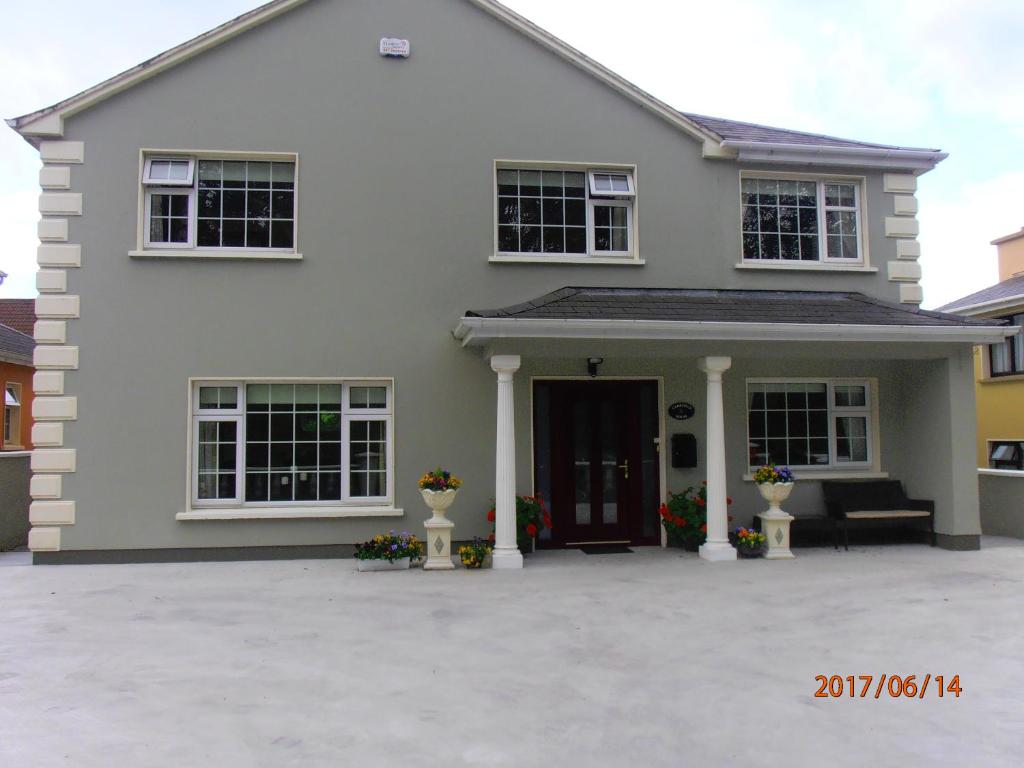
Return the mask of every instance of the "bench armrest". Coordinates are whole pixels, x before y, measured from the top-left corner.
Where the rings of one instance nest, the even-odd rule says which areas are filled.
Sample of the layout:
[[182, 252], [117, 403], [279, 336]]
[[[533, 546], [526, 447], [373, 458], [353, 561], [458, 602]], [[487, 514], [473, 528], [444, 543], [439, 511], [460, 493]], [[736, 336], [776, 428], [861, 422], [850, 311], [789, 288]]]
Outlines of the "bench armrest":
[[906, 509], [918, 511], [926, 511], [934, 515], [934, 501], [930, 500], [912, 499], [906, 499]]
[[841, 501], [837, 500], [826, 501], [826, 512], [829, 517], [841, 519], [845, 517], [848, 510], [847, 507], [848, 505]]

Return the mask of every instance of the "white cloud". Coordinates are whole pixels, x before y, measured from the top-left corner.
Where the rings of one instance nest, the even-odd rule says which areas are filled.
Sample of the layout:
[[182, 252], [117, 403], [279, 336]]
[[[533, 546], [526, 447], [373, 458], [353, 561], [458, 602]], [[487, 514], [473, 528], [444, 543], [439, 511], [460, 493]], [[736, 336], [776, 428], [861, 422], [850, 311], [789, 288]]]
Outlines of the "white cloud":
[[3, 249], [0, 253], [0, 269], [9, 274], [0, 289], [0, 297], [35, 297], [36, 248], [37, 244], [35, 223], [38, 219], [38, 193], [34, 191], [19, 190], [0, 194], [0, 232], [3, 239]]
[[1024, 188], [1024, 171], [1012, 171], [981, 182], [965, 184], [951, 196], [938, 195], [928, 188], [928, 176], [922, 180], [920, 212], [923, 277], [922, 283], [925, 295], [925, 306], [936, 307], [998, 282], [996, 250], [990, 243], [993, 239], [1013, 232], [1024, 226], [1024, 209], [1021, 204], [1020, 190]]

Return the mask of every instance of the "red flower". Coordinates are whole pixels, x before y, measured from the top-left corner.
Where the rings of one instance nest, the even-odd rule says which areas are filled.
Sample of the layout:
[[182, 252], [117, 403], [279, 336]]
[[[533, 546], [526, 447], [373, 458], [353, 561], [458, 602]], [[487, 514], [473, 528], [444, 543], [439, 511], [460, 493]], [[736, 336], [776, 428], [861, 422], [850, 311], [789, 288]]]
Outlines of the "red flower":
[[697, 506], [704, 507], [706, 503], [704, 499], [698, 497], [698, 498], [695, 499], [695, 504], [696, 502]]
[[553, 527], [551, 519], [549, 515], [545, 512], [543, 516], [543, 523], [546, 528], [550, 529]]
[[706, 486], [708, 484], [707, 480], [703, 480], [705, 481], [702, 481], [702, 485]]
[[491, 522], [494, 522], [496, 518], [496, 511], [493, 509], [487, 513], [487, 520]]
[[531, 538], [536, 536], [538, 532], [537, 526], [533, 523], [529, 523], [526, 527], [526, 532]]
[[728, 505], [731, 505], [733, 503], [733, 499], [731, 497], [727, 497], [727, 499], [726, 500]]
[[680, 516], [676, 516], [673, 521], [676, 525], [680, 527], [684, 527], [687, 523], [686, 519]]
[[707, 532], [707, 525], [706, 523], [701, 525], [700, 530], [705, 533]]
[[668, 508], [666, 504], [662, 504], [659, 509], [659, 514], [663, 519], [667, 519], [671, 516]]

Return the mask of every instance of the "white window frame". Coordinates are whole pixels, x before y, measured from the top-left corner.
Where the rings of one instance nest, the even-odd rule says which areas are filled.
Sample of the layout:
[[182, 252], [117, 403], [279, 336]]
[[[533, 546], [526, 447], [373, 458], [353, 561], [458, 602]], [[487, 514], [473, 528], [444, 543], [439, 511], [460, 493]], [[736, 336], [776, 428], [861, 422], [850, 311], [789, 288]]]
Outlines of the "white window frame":
[[[866, 219], [863, 208], [865, 177], [791, 173], [779, 173], [756, 171], [742, 171], [739, 176], [740, 262], [742, 266], [812, 269], [816, 266], [835, 267], [846, 266], [850, 268], [863, 270], [869, 268], [866, 225]], [[818, 260], [809, 260], [747, 258], [743, 251], [743, 181], [747, 179], [814, 182], [816, 186], [816, 201], [818, 228]], [[854, 208], [857, 231], [857, 259], [851, 259], [828, 256], [827, 239], [826, 210], [849, 211], [849, 206], [825, 206], [825, 184], [841, 184], [854, 186]]]
[[[149, 156], [145, 160], [142, 183], [147, 186], [180, 187], [194, 186], [194, 178], [196, 161], [194, 157], [172, 156]], [[153, 162], [187, 163], [187, 174], [186, 179], [153, 179], [152, 174], [152, 166]]]
[[[819, 260], [825, 263], [834, 263], [856, 265], [863, 264], [864, 260], [863, 251], [863, 239], [861, 223], [861, 192], [860, 185], [852, 181], [829, 178], [821, 178], [818, 183], [819, 233]], [[828, 256], [828, 234], [826, 216], [828, 211], [848, 212], [854, 211], [857, 234], [857, 259], [852, 259]], [[831, 184], [838, 184], [854, 187], [854, 205], [852, 209], [847, 206], [827, 206], [825, 196], [825, 186]]]
[[[636, 191], [637, 169], [635, 165], [621, 165], [568, 162], [518, 160], [495, 160], [492, 172], [493, 209], [492, 213], [493, 249], [489, 261], [497, 263], [524, 263], [614, 265], [644, 265], [644, 261], [639, 255], [639, 235], [637, 223], [639, 214], [639, 196]], [[537, 171], [555, 171], [584, 173], [586, 177], [585, 186], [587, 253], [577, 253], [513, 252], [499, 250], [499, 200], [497, 175], [500, 170]], [[630, 251], [594, 251], [594, 223], [592, 202], [607, 205], [615, 203], [617, 197], [623, 206], [629, 206], [628, 222]], [[626, 175], [630, 185], [630, 193], [603, 193], [592, 199], [592, 172]]]
[[[12, 447], [16, 448], [21, 447], [21, 425], [22, 399], [22, 388], [19, 383], [7, 381], [4, 385], [4, 410], [3, 443], [5, 448]], [[7, 404], [8, 389], [12, 389], [12, 394], [15, 404]]]
[[[146, 249], [169, 249], [194, 248], [196, 229], [196, 190], [182, 187], [147, 187], [145, 191], [143, 241]], [[160, 242], [151, 240], [151, 223], [152, 199], [153, 195], [165, 195], [187, 197], [189, 207], [187, 228], [188, 238], [186, 242]]]
[[[300, 167], [298, 153], [278, 152], [216, 151], [212, 150], [143, 148], [139, 150], [139, 185], [136, 247], [128, 252], [129, 256], [143, 258], [204, 258], [240, 260], [302, 260], [303, 256], [299, 249], [299, 235]], [[198, 214], [198, 164], [199, 160], [217, 160], [247, 162], [291, 163], [294, 167], [292, 247], [280, 248], [249, 246], [197, 246]], [[188, 243], [151, 243], [149, 237], [150, 193], [191, 189]], [[191, 182], [187, 185], [180, 181], [168, 183], [164, 180], [148, 181], [151, 160], [189, 160]]]
[[[620, 257], [629, 257], [633, 252], [633, 239], [634, 235], [633, 216], [633, 206], [630, 201], [611, 198], [588, 199], [587, 211], [588, 219], [587, 230], [588, 252], [597, 256]], [[620, 207], [626, 209], [627, 217], [627, 240], [629, 247], [625, 251], [605, 250], [596, 250], [596, 226], [595, 207]]]
[[[751, 440], [749, 424], [750, 406], [750, 385], [773, 384], [825, 384], [826, 390], [828, 421], [829, 463], [813, 465], [790, 465], [792, 469], [797, 470], [801, 473], [831, 473], [846, 471], [858, 472], [879, 470], [879, 448], [878, 437], [879, 421], [877, 391], [877, 381], [870, 378], [781, 377], [777, 378], [747, 378], [745, 384], [744, 418], [746, 422], [745, 461], [750, 472], [758, 467], [749, 464], [749, 447]], [[837, 460], [837, 438], [836, 419], [845, 416], [865, 418], [866, 430], [867, 460], [862, 462], [846, 462]], [[864, 386], [865, 392], [865, 406], [836, 407], [835, 386]]]
[[[587, 175], [588, 179], [589, 197], [596, 198], [630, 198], [635, 197], [635, 186], [632, 173], [625, 170], [612, 170], [597, 168], [588, 170]], [[597, 188], [596, 176], [624, 176], [628, 187], [627, 191], [601, 190]]]
[[[342, 517], [353, 511], [357, 513], [378, 512], [389, 514], [402, 512], [393, 509], [395, 460], [394, 429], [394, 380], [389, 378], [248, 378], [244, 379], [191, 379], [189, 389], [189, 505], [185, 513], [178, 515], [179, 519], [203, 518], [203, 511], [238, 511], [237, 517]], [[336, 384], [341, 386], [341, 500], [245, 501], [246, 399], [247, 386], [254, 384]], [[237, 438], [236, 477], [236, 495], [234, 499], [198, 499], [199, 425], [203, 421], [235, 421]], [[351, 482], [349, 425], [354, 421], [382, 421], [386, 423], [385, 495], [372, 497], [351, 495]], [[233, 409], [199, 409], [199, 391], [201, 387], [234, 387], [237, 391], [237, 407]], [[351, 408], [349, 391], [354, 387], [382, 387], [386, 389], [386, 405], [382, 408]]]

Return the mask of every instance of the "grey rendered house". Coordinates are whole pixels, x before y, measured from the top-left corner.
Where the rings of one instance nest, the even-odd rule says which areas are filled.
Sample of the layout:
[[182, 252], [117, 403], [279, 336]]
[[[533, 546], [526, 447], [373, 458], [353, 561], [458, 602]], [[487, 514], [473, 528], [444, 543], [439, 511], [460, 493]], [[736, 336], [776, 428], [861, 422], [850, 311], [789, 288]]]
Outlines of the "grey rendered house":
[[[792, 465], [800, 480], [786, 509], [797, 515], [821, 509], [820, 479], [892, 477], [912, 496], [935, 499], [938, 544], [976, 549], [979, 539], [971, 345], [1001, 340], [1008, 330], [993, 323], [921, 311], [916, 179], [945, 157], [941, 152], [856, 142], [678, 112], [491, 0], [276, 0], [59, 104], [8, 122], [41, 153], [35, 412], [40, 438], [33, 453], [31, 549], [37, 562], [327, 555], [389, 528], [417, 530], [428, 515], [415, 486], [421, 472], [442, 464], [465, 480], [452, 513], [458, 539], [490, 532], [485, 511], [497, 505], [498, 565], [522, 564], [511, 530], [514, 493], [541, 492], [552, 506], [551, 547], [583, 541], [659, 542], [658, 507], [668, 492], [708, 480], [709, 559], [727, 559], [726, 495], [739, 524], [763, 509], [750, 469], [768, 460]], [[681, 433], [696, 436], [697, 458], [688, 457]]]

